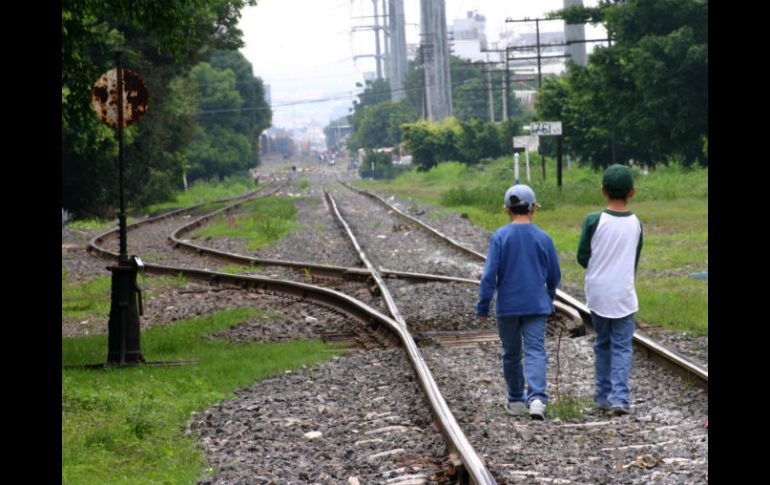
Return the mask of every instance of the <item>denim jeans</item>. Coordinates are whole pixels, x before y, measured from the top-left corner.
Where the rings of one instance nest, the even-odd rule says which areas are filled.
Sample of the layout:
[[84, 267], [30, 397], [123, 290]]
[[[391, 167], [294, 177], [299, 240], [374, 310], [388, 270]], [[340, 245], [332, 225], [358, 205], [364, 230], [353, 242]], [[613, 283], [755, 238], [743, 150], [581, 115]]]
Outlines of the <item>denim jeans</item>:
[[[545, 332], [547, 320], [547, 315], [530, 315], [514, 317], [497, 317], [497, 326], [503, 349], [503, 371], [507, 387], [507, 401], [523, 401], [528, 404], [534, 399], [538, 399], [545, 404], [549, 401], [546, 392], [546, 378], [547, 356], [545, 350]], [[525, 376], [528, 390], [525, 396], [524, 388]], [[525, 359], [522, 367], [522, 349]]]
[[595, 362], [595, 376], [596, 392], [593, 400], [598, 405], [629, 408], [629, 380], [632, 357], [632, 340], [635, 326], [634, 313], [620, 318], [605, 318], [592, 312], [591, 316], [596, 335], [594, 344]]

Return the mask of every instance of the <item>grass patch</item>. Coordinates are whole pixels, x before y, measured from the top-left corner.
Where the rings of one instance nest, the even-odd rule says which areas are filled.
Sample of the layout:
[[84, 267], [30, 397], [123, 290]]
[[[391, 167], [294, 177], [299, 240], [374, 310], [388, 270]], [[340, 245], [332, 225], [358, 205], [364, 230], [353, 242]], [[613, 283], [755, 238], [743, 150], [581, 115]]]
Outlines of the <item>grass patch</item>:
[[94, 316], [100, 316], [109, 313], [111, 301], [111, 275], [101, 276], [85, 282], [69, 282], [66, 270], [62, 267], [62, 318], [64, 318], [81, 321]]
[[[97, 218], [89, 218], [91, 219], [74, 220], [67, 223], [67, 227], [76, 229], [87, 230], [95, 232], [99, 232], [104, 231], [118, 227], [119, 223], [117, 219], [110, 220]], [[136, 218], [134, 217], [127, 216], [126, 220], [126, 224], [129, 225], [136, 222]]]
[[583, 409], [589, 409], [593, 406], [593, 402], [591, 396], [586, 396], [578, 398], [568, 394], [564, 394], [557, 399], [548, 401], [547, 412], [549, 418], [558, 418], [562, 420], [574, 420], [583, 418]]
[[[102, 276], [83, 282], [76, 282], [70, 281], [66, 270], [62, 267], [62, 319], [80, 321], [96, 317], [102, 317], [109, 314], [111, 303], [111, 285], [112, 279], [111, 275]], [[175, 276], [152, 277], [150, 281], [153, 287], [163, 286], [181, 288], [187, 284], [187, 278], [182, 274]], [[137, 278], [137, 284], [144, 290], [144, 277], [140, 274]], [[148, 291], [148, 297], [156, 291]]]
[[262, 267], [259, 265], [242, 265], [233, 264], [229, 265], [226, 265], [218, 269], [218, 271], [221, 272], [233, 274], [239, 274], [249, 272], [256, 271]]
[[[147, 360], [197, 359], [199, 364], [179, 367], [135, 367], [98, 370], [62, 369], [62, 484], [148, 483], [179, 484], [195, 483], [207, 474], [202, 454], [192, 438], [184, 435], [184, 427], [192, 412], [204, 410], [219, 400], [234, 397], [233, 390], [250, 385], [257, 380], [287, 369], [295, 369], [327, 360], [338, 353], [337, 349], [317, 341], [298, 341], [276, 344], [233, 345], [221, 340], [206, 339], [207, 335], [251, 319], [270, 317], [256, 309], [237, 309], [179, 322], [172, 326], [145, 330], [142, 335], [142, 349]], [[104, 362], [107, 346], [107, 335], [62, 339], [62, 364], [80, 364]]]
[[145, 209], [147, 212], [152, 213], [165, 209], [185, 207], [208, 202], [220, 199], [238, 196], [248, 192], [254, 191], [256, 188], [252, 179], [247, 177], [231, 177], [219, 182], [196, 181], [191, 184], [186, 192], [180, 192], [174, 201], [167, 202], [151, 205]]
[[198, 232], [194, 237], [200, 238], [217, 237], [228, 237], [246, 240], [246, 248], [253, 250], [273, 245], [296, 227], [295, 219], [297, 211], [292, 200], [286, 198], [273, 196], [249, 202], [245, 207], [249, 210], [246, 214], [236, 218], [220, 215], [210, 224]]
[[309, 188], [311, 184], [310, 184], [309, 180], [305, 179], [301, 179], [297, 184], [297, 187], [304, 190]]
[[[634, 167], [637, 192], [629, 206], [639, 217], [644, 227], [644, 242], [636, 283], [641, 308], [637, 317], [642, 322], [704, 334], [708, 326], [708, 282], [688, 278], [688, 274], [708, 270], [708, 169], [685, 169], [677, 165], [660, 167], [646, 175]], [[442, 163], [428, 172], [411, 172], [401, 175], [392, 181], [357, 181], [356, 186], [396, 194], [410, 200], [432, 205], [439, 205], [458, 213], [466, 213], [472, 223], [491, 232], [508, 223], [508, 219], [502, 208], [504, 191], [513, 184], [513, 165], [510, 158], [500, 158], [487, 165], [469, 167], [455, 162]], [[534, 222], [552, 237], [559, 252], [563, 283], [583, 288], [584, 269], [578, 265], [575, 258], [582, 222], [588, 213], [602, 210], [607, 205], [600, 192], [602, 172], [580, 167], [564, 168], [562, 190], [556, 188], [556, 160], [546, 158], [546, 180], [542, 178], [540, 156], [531, 156], [531, 184], [542, 207], [535, 216]], [[519, 178], [526, 184], [526, 172], [522, 156]], [[678, 299], [679, 307], [674, 311], [672, 307]]]

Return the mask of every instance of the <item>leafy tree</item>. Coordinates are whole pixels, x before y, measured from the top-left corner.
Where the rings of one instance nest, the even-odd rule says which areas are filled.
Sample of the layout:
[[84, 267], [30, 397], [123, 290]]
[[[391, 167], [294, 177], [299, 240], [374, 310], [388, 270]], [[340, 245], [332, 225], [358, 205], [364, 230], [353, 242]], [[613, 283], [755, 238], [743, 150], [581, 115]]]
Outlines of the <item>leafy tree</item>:
[[575, 7], [554, 14], [569, 18], [604, 22], [613, 43], [611, 47], [599, 48], [590, 56], [587, 67], [570, 65], [563, 85], [546, 84], [538, 97], [537, 110], [540, 117], [553, 117], [558, 113], [565, 125], [564, 135], [570, 150], [582, 158], [590, 159], [594, 167], [632, 159], [651, 164], [673, 157], [681, 157], [687, 165], [696, 162], [707, 164], [709, 159], [703, 149], [703, 139], [708, 136], [708, 3], [704, 0], [671, 0], [656, 2], [629, 0], [624, 2], [600, 2], [598, 7], [587, 9]]
[[193, 131], [182, 127], [192, 121], [191, 110], [183, 108], [184, 100], [173, 94], [172, 81], [192, 65], [210, 54], [212, 49], [236, 49], [242, 46], [241, 32], [236, 28], [242, 6], [255, 4], [255, 0], [173, 0], [166, 2], [137, 2], [129, 0], [64, 0], [62, 6], [62, 204], [80, 216], [88, 214], [109, 215], [117, 200], [115, 158], [117, 143], [114, 131], [100, 124], [91, 110], [91, 91], [93, 84], [102, 73], [114, 67], [114, 51], [122, 50], [124, 66], [137, 72], [144, 80], [150, 94], [150, 109], [140, 123], [128, 129], [125, 144], [126, 176], [126, 198], [129, 204], [140, 204], [170, 195], [174, 180], [181, 181], [185, 147]]
[[401, 141], [402, 135], [401, 124], [416, 120], [419, 115], [406, 101], [396, 103], [390, 102], [383, 102], [366, 108], [355, 132], [349, 140], [348, 145], [352, 151], [362, 147], [366, 148], [389, 147], [397, 146]]

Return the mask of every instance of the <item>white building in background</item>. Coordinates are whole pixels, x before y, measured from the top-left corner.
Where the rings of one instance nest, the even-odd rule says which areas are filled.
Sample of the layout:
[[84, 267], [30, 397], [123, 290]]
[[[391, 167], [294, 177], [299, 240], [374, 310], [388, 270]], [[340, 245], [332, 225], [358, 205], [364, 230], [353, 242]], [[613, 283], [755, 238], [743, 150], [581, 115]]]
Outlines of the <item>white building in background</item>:
[[486, 22], [486, 18], [477, 11], [468, 11], [466, 18], [460, 19], [455, 19], [449, 33], [453, 54], [458, 57], [473, 61], [487, 61], [487, 53], [481, 52], [487, 49], [487, 39], [485, 30]]
[[[533, 59], [508, 61], [513, 69], [526, 69], [531, 73], [533, 68], [536, 76], [537, 59], [532, 58], [537, 55], [536, 47], [525, 47], [537, 45], [538, 36], [536, 32], [517, 32], [513, 27], [509, 30], [500, 34], [499, 48], [514, 47], [521, 47], [511, 51], [510, 57], [527, 58]], [[545, 57], [565, 54], [565, 47], [559, 44], [564, 44], [564, 31], [540, 31], [539, 38], [541, 46], [540, 55]], [[561, 74], [565, 69], [565, 58], [541, 59], [541, 70], [543, 74]], [[557, 44], [550, 48], [547, 44]]]

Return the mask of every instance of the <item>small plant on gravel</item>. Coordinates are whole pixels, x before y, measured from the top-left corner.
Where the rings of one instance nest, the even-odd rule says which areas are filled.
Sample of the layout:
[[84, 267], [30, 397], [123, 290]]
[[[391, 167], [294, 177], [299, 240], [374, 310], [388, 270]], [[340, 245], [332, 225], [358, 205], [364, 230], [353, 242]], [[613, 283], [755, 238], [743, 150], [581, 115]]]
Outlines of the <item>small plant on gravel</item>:
[[565, 393], [558, 399], [548, 402], [548, 415], [552, 418], [558, 418], [563, 420], [578, 419], [583, 418], [583, 409], [590, 408], [591, 404], [591, 398], [589, 397], [577, 398], [568, 393]]

